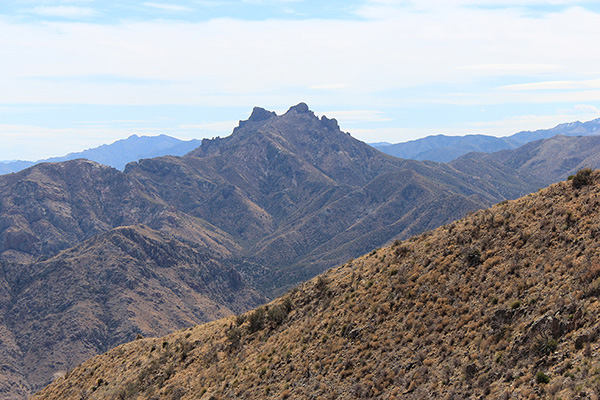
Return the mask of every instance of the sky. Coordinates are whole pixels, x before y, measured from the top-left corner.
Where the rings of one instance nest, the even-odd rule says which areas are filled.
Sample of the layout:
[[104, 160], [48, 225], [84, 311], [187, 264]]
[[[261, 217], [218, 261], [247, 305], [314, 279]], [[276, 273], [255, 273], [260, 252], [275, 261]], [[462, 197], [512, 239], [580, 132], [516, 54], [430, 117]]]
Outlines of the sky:
[[460, 135], [476, 133], [505, 137], [519, 131], [549, 128], [561, 123], [600, 118], [600, 2], [580, 0], [205, 0], [172, 1], [30, 0], [2, 0], [0, 4], [0, 160], [35, 160], [82, 150], [131, 136], [165, 134], [183, 139], [226, 136], [258, 106], [281, 113], [299, 102], [306, 102], [316, 114], [338, 119], [341, 129], [366, 142], [401, 142], [435, 134]]

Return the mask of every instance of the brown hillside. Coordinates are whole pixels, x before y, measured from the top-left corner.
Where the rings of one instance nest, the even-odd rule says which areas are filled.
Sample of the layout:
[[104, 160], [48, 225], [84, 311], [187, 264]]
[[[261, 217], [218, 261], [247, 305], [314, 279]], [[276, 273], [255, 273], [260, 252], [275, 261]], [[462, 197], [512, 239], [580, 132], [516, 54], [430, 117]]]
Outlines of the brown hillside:
[[[558, 135], [551, 138], [528, 143], [516, 149], [506, 150], [488, 154], [480, 153], [470, 153], [449, 163], [463, 172], [472, 171], [478, 175], [484, 169], [494, 166], [505, 172], [512, 171], [511, 174], [529, 175], [546, 185], [562, 180], [584, 168], [600, 168], [600, 135], [571, 137]], [[598, 119], [590, 122], [599, 123]]]
[[600, 379], [599, 342], [600, 250], [598, 220], [600, 205], [600, 172], [583, 171], [571, 181], [559, 183], [515, 201], [505, 202], [440, 228], [354, 260], [303, 285], [270, 304], [238, 317], [231, 317], [171, 334], [161, 339], [136, 340], [86, 362], [38, 394], [33, 399], [163, 399], [213, 399], [240, 398], [253, 399], [456, 398], [597, 398]]
[[[28, 266], [18, 265], [5, 265], [1, 272], [4, 279], [11, 287], [2, 304], [4, 311], [0, 325], [0, 356], [3, 360], [3, 367], [17, 375], [26, 377], [29, 389], [38, 390], [69, 369], [94, 355], [104, 352], [117, 345], [135, 339], [136, 335], [159, 336], [202, 321], [206, 322], [244, 311], [263, 303], [265, 298], [252, 289], [236, 271], [214, 259], [200, 246], [193, 246], [165, 236], [144, 226], [133, 226], [119, 228], [88, 240], [45, 261]], [[0, 389], [0, 398], [13, 398], [15, 394], [4, 397]]]
[[11, 262], [28, 263], [35, 261], [38, 256], [52, 256], [87, 239], [116, 227], [142, 223], [171, 234], [176, 237], [201, 243], [225, 256], [238, 247], [224, 232], [202, 220], [188, 216], [171, 207], [164, 201], [117, 170], [88, 160], [80, 159], [61, 163], [43, 163], [17, 173], [0, 176], [0, 258]]

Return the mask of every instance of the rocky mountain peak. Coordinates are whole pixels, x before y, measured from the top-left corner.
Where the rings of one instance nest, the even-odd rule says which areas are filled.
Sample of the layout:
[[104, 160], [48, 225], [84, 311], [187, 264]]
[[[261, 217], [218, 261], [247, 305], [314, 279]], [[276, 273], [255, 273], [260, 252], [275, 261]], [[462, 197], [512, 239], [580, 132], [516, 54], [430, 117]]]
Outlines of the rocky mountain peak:
[[323, 126], [324, 126], [329, 130], [335, 131], [336, 130], [340, 130], [338, 123], [338, 121], [334, 118], [330, 119], [323, 115], [320, 120]]
[[272, 111], [269, 111], [263, 108], [259, 107], [254, 107], [252, 112], [248, 120], [248, 121], [255, 122], [266, 120], [276, 116], [276, 113]]
[[290, 107], [286, 114], [294, 112], [300, 114], [308, 113], [312, 113], [307, 104], [303, 102], [300, 103], [294, 106]]

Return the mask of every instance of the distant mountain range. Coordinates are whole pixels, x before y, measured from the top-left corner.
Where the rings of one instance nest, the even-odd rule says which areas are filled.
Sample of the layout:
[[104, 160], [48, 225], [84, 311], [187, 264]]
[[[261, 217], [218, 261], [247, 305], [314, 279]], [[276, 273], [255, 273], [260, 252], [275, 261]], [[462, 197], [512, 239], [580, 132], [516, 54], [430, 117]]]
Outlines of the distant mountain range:
[[[447, 136], [442, 134], [429, 136], [420, 139], [394, 144], [386, 142], [369, 143], [370, 145], [385, 153], [399, 158], [419, 160], [428, 160], [440, 162], [449, 162], [469, 152], [477, 152], [490, 153], [507, 149], [514, 149], [524, 144], [537, 140], [550, 138], [557, 135], [572, 136], [587, 136], [600, 134], [600, 118], [582, 123], [578, 121], [558, 125], [554, 128], [534, 131], [522, 131], [507, 137], [497, 137], [484, 135]], [[94, 148], [61, 156], [35, 161], [27, 161], [23, 160], [0, 162], [0, 175], [20, 171], [31, 166], [44, 162], [59, 162], [83, 158], [123, 170], [126, 164], [146, 158], [152, 158], [169, 155], [182, 156], [195, 149], [201, 145], [201, 140], [194, 139], [185, 141], [165, 135], [153, 136], [143, 136], [131, 135], [130, 137]]]
[[[202, 141], [200, 146], [180, 157], [171, 155], [129, 162], [123, 171], [85, 159], [35, 165], [20, 172], [0, 176], [0, 359], [3, 363], [0, 381], [0, 400], [23, 399], [92, 355], [139, 336], [153, 336], [248, 310], [314, 276], [389, 243], [450, 223], [470, 212], [535, 191], [584, 165], [597, 167], [591, 154], [600, 147], [600, 136], [567, 138], [564, 145], [555, 145], [552, 139], [529, 143], [532, 148], [510, 150], [499, 158], [486, 158], [473, 153], [450, 163], [401, 159], [383, 153], [341, 131], [336, 120], [317, 116], [302, 102], [281, 115], [257, 107], [228, 137]], [[558, 155], [566, 161], [558, 168], [551, 168], [551, 160]], [[468, 251], [468, 237], [464, 237], [460, 251]]]
[[397, 144], [384, 143], [371, 143], [372, 146], [385, 153], [401, 158], [420, 160], [428, 160], [440, 162], [449, 162], [469, 152], [479, 152], [490, 153], [502, 150], [513, 149], [530, 142], [542, 139], [547, 139], [557, 135], [572, 136], [587, 136], [600, 134], [600, 118], [586, 122], [575, 122], [560, 124], [553, 128], [533, 131], [522, 131], [507, 137], [496, 137], [484, 135], [451, 136], [441, 135], [436, 135]]
[[83, 158], [116, 168], [122, 171], [127, 163], [144, 158], [149, 158], [167, 155], [182, 156], [200, 145], [201, 141], [196, 139], [185, 141], [165, 135], [153, 136], [142, 136], [132, 135], [126, 139], [119, 140], [113, 143], [59, 157], [54, 157], [36, 161], [22, 161], [0, 162], [0, 174], [5, 174], [20, 171], [31, 166], [44, 162], [59, 162]]

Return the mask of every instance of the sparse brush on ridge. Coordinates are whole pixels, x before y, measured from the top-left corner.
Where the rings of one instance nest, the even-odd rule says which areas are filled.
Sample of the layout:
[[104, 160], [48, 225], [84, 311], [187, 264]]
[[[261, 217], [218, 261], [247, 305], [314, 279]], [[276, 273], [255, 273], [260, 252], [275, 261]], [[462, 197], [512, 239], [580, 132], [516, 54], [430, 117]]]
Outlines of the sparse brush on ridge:
[[[585, 186], [574, 187], [571, 181], [555, 184], [536, 193], [474, 213], [464, 219], [358, 258], [294, 289], [284, 297], [240, 317], [227, 318], [157, 339], [145, 339], [126, 344], [81, 365], [33, 398], [38, 399], [113, 398], [119, 392], [126, 398], [224, 399], [229, 398], [267, 399], [344, 398], [418, 399], [429, 398], [593, 398], [599, 395], [600, 362], [596, 356], [600, 348], [600, 303], [598, 299], [600, 252], [597, 218], [600, 207], [600, 172], [590, 171]], [[172, 356], [173, 350], [184, 340], [191, 345], [184, 359]], [[152, 369], [158, 359], [164, 362], [159, 370]], [[285, 318], [274, 317], [286, 309]]]

